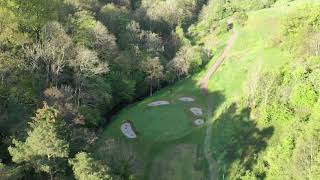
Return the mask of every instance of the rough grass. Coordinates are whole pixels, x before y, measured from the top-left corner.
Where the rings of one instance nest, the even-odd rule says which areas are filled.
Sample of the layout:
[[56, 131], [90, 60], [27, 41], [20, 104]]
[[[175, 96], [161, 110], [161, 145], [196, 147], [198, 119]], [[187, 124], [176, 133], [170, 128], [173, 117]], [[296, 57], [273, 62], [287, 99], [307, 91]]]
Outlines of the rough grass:
[[[197, 154], [202, 151], [206, 127], [196, 127], [192, 125], [193, 116], [186, 111], [190, 105], [194, 103], [203, 108], [204, 112], [207, 111], [207, 98], [203, 97], [198, 85], [200, 78], [206, 73], [207, 66], [203, 71], [170, 87], [165, 88], [153, 96], [126, 108], [113, 118], [113, 122], [105, 131], [102, 137], [111, 137], [125, 141], [134, 145], [145, 163], [145, 179], [153, 179], [158, 175], [168, 173], [168, 176], [160, 176], [164, 179], [191, 179], [201, 177], [207, 174], [206, 164], [203, 154]], [[216, 132], [213, 135], [212, 151], [216, 153], [215, 148], [219, 149], [223, 149], [223, 142], [230, 140], [228, 134], [233, 134], [237, 132], [232, 132], [221, 128], [232, 128], [234, 124], [226, 118], [246, 118], [243, 122], [235, 123], [237, 125], [246, 125], [250, 128], [255, 128], [256, 124], [249, 122], [250, 118], [247, 113], [241, 114], [219, 116], [217, 112], [228, 112], [227, 105], [237, 101], [237, 100], [245, 95], [248, 86], [251, 82], [255, 82], [254, 78], [258, 71], [263, 71], [275, 69], [290, 61], [291, 57], [289, 53], [285, 52], [274, 46], [281, 33], [281, 21], [290, 11], [297, 8], [303, 1], [293, 2], [289, 7], [287, 3], [279, 4], [273, 8], [248, 13], [250, 14], [246, 27], [237, 27], [239, 35], [235, 45], [222, 67], [216, 73], [210, 81], [209, 88], [210, 93], [209, 97], [213, 98], [213, 107], [214, 119], [207, 121], [212, 121], [212, 126]], [[130, 120], [138, 133], [138, 138], [134, 140], [127, 140], [121, 133], [119, 127], [124, 120]], [[214, 39], [210, 34], [204, 41], [207, 46], [212, 46], [220, 43], [217, 51], [221, 53], [223, 45], [226, 40], [227, 34], [220, 39], [221, 42], [210, 42], [210, 39]], [[168, 106], [148, 108], [146, 104], [158, 100], [169, 100], [172, 104]], [[177, 102], [178, 98], [183, 96], [188, 96], [195, 97], [196, 101], [192, 103], [183, 103]], [[218, 53], [209, 64], [208, 67], [213, 64], [215, 60], [220, 55]], [[198, 167], [197, 170], [193, 170], [194, 165]], [[261, 131], [257, 129], [253, 134]], [[232, 166], [227, 167], [232, 171]], [[198, 160], [194, 160], [196, 156]], [[214, 49], [217, 47], [210, 47]]]
[[[201, 170], [201, 163], [198, 155], [199, 153], [196, 145], [189, 144], [181, 144], [167, 149], [163, 152], [159, 153], [159, 154], [154, 161], [152, 168], [151, 173], [154, 177], [154, 179], [163, 180], [191, 179], [203, 179], [204, 176]], [[183, 162], [182, 165], [179, 163]], [[161, 169], [161, 171], [158, 170]]]

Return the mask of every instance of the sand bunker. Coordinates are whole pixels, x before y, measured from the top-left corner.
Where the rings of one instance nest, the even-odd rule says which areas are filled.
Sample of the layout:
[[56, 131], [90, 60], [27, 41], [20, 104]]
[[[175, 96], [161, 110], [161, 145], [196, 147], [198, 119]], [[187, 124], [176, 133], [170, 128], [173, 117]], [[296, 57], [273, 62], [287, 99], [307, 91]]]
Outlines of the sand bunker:
[[127, 122], [127, 123], [122, 124], [121, 126], [121, 130], [123, 134], [127, 137], [133, 139], [131, 138], [135, 138], [137, 137], [135, 133], [132, 128], [131, 124]]
[[182, 97], [178, 99], [181, 101], [188, 102], [192, 102], [195, 100], [193, 98], [189, 97]]
[[203, 115], [202, 109], [201, 108], [193, 107], [194, 108], [190, 108], [190, 110], [194, 115], [199, 116]]
[[204, 120], [202, 119], [198, 119], [194, 121], [194, 124], [199, 126], [200, 125], [204, 124]]
[[168, 101], [156, 101], [154, 102], [150, 103], [147, 105], [151, 107], [156, 106], [166, 105], [170, 104]]

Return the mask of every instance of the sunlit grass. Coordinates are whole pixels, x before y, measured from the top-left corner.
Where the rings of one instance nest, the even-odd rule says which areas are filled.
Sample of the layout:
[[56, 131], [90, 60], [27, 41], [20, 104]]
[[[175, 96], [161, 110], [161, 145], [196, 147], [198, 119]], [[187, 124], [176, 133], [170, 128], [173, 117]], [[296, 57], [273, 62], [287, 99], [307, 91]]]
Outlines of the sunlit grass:
[[[206, 71], [215, 61], [219, 56], [230, 34], [230, 33], [221, 37], [220, 42], [210, 43], [210, 40], [216, 40], [209, 34], [205, 40], [207, 47], [214, 49], [213, 45], [220, 44], [217, 53], [207, 67], [197, 74], [179, 82], [172, 86], [162, 89], [153, 96], [126, 108], [113, 118], [113, 121], [109, 127], [105, 129], [104, 136], [108, 138], [116, 138], [133, 144], [136, 149], [145, 161], [146, 167], [145, 174], [145, 178], [148, 179], [153, 175], [151, 169], [153, 163], [156, 159], [163, 158], [173, 161], [177, 161], [170, 151], [182, 144], [187, 144], [196, 145], [198, 150], [195, 152], [202, 152], [205, 127], [196, 127], [191, 123], [194, 118], [188, 111], [188, 108], [193, 105], [200, 106], [206, 111], [207, 103], [207, 98], [203, 96], [199, 87], [199, 81]], [[226, 105], [236, 101], [246, 95], [246, 86], [253, 81], [252, 74], [258, 74], [257, 71], [271, 71], [280, 67], [291, 60], [291, 55], [277, 47], [277, 39], [281, 34], [281, 21], [287, 16], [289, 12], [295, 9], [301, 5], [302, 1], [298, 1], [288, 6], [287, 3], [279, 4], [273, 8], [250, 12], [248, 21], [245, 27], [238, 27], [236, 28], [239, 33], [238, 39], [224, 63], [212, 78], [209, 85], [209, 90], [212, 94], [212, 100], [217, 101], [215, 107], [212, 107], [217, 111], [220, 106], [219, 112], [223, 112]], [[138, 132], [138, 138], [134, 140], [129, 140], [124, 137], [120, 130], [121, 123], [129, 119]], [[177, 173], [171, 176], [180, 178], [182, 169], [191, 167], [183, 162], [168, 162], [174, 164], [173, 167]], [[158, 100], [167, 100], [173, 102], [168, 107], [160, 107], [148, 108], [146, 104]], [[189, 104], [177, 102], [177, 99], [182, 96], [190, 96], [195, 98], [196, 102]], [[202, 169], [203, 174], [206, 174], [205, 162], [202, 155], [198, 153], [197, 157], [201, 159]], [[190, 157], [194, 156], [193, 151], [185, 151], [190, 153]], [[187, 159], [189, 163], [193, 159]], [[208, 119], [213, 122], [215, 119]], [[221, 147], [211, 147], [214, 148], [223, 148]]]

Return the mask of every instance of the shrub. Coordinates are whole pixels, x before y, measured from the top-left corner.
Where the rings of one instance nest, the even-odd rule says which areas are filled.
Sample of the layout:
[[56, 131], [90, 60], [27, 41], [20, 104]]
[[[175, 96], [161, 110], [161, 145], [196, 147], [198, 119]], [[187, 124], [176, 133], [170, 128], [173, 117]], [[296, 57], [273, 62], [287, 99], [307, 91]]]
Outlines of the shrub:
[[312, 5], [307, 5], [301, 9], [297, 12], [295, 12], [288, 17], [284, 23], [283, 34], [285, 38], [284, 43], [285, 47], [286, 47], [292, 51], [295, 51], [303, 55], [319, 55], [320, 51], [318, 47], [319, 43], [316, 39], [319, 39], [319, 35], [318, 31], [320, 30], [320, 10], [319, 12], [320, 5], [310, 6]]
[[261, 116], [262, 120], [266, 123], [268, 122], [275, 121], [282, 123], [284, 123], [294, 118], [293, 114], [287, 106], [279, 102], [274, 102], [273, 104], [265, 106], [266, 107], [261, 107]]
[[247, 13], [243, 12], [238, 12], [234, 14], [234, 22], [239, 25], [242, 26], [244, 26], [246, 23], [248, 19], [248, 17]]
[[291, 103], [296, 107], [294, 108], [306, 108], [311, 109], [316, 102], [317, 100], [317, 95], [312, 86], [313, 85], [301, 83], [299, 84], [297, 84], [294, 88], [290, 98], [291, 99]]
[[101, 123], [103, 119], [102, 119], [100, 114], [99, 111], [99, 110], [89, 107], [85, 106], [81, 106], [79, 110], [80, 114], [84, 116], [86, 126], [91, 127], [96, 127]]

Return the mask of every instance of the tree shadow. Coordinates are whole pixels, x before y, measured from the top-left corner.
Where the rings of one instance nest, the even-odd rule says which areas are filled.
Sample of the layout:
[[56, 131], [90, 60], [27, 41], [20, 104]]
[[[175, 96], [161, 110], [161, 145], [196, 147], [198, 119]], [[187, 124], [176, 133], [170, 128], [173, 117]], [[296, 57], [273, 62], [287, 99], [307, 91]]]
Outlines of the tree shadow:
[[264, 150], [267, 146], [267, 140], [270, 139], [274, 132], [274, 127], [271, 126], [266, 128], [260, 129], [257, 126], [256, 122], [250, 117], [251, 109], [247, 107], [243, 108], [239, 108], [237, 104], [233, 103], [216, 119], [213, 125], [212, 134], [212, 138], [211, 147], [214, 153], [214, 158], [217, 160], [219, 168], [219, 176], [224, 177], [228, 177], [228, 179], [235, 179], [239, 178], [244, 175], [247, 170], [251, 170], [256, 161], [258, 154]]

